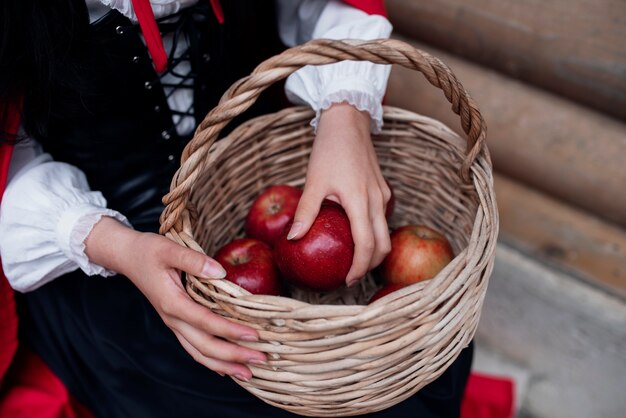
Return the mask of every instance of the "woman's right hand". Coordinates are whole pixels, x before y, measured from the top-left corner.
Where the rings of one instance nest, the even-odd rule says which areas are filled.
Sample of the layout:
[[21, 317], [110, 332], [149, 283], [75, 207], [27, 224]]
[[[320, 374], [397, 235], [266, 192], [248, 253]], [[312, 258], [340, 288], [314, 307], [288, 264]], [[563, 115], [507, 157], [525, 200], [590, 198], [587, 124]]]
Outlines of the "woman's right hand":
[[166, 324], [174, 333], [186, 351], [198, 362], [220, 374], [227, 374], [244, 381], [251, 378], [251, 372], [246, 364], [262, 364], [267, 360], [263, 353], [223, 340], [258, 341], [258, 333], [252, 328], [229, 321], [193, 301], [185, 291], [182, 284], [180, 275], [181, 271], [204, 278], [223, 278], [226, 272], [217, 262], [203, 254], [180, 245], [160, 235], [135, 231], [112, 218], [103, 217], [93, 228], [85, 243], [86, 247], [85, 252], [91, 261], [128, 277], [147, 298]]

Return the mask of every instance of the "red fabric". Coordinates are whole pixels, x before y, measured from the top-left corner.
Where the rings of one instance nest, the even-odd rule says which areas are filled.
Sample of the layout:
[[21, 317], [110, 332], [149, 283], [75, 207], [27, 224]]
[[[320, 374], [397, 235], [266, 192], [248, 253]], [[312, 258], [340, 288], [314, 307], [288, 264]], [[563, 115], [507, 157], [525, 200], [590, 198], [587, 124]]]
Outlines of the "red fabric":
[[384, 0], [343, 0], [345, 3], [363, 11], [369, 14], [387, 16]]
[[216, 18], [221, 25], [224, 21], [224, 16], [220, 1], [221, 0], [210, 0], [211, 5]]
[[156, 22], [152, 8], [150, 4], [149, 0], [131, 0], [136, 15], [144, 37], [148, 51], [153, 61], [155, 68], [158, 73], [161, 73], [166, 70], [168, 63], [168, 59], [163, 44], [160, 32]]
[[21, 348], [15, 358], [7, 377], [11, 385], [1, 392], [0, 403], [0, 417], [5, 418], [13, 417], [30, 418], [92, 418], [93, 416], [86, 408], [72, 397], [62, 383], [36, 354]]
[[478, 373], [471, 373], [468, 382], [462, 403], [461, 418], [513, 418], [515, 406], [514, 391], [514, 383], [511, 379], [485, 375]]
[[[17, 349], [18, 344], [17, 335], [17, 327], [18, 323], [13, 294], [13, 291], [5, 277], [0, 265], [0, 380], [1, 383], [11, 363]], [[20, 118], [20, 110], [21, 106], [14, 103], [6, 104], [0, 103], [0, 131], [10, 136], [16, 135], [19, 128]], [[0, 203], [6, 185], [10, 161], [13, 150], [13, 146], [6, 143], [0, 143]]]

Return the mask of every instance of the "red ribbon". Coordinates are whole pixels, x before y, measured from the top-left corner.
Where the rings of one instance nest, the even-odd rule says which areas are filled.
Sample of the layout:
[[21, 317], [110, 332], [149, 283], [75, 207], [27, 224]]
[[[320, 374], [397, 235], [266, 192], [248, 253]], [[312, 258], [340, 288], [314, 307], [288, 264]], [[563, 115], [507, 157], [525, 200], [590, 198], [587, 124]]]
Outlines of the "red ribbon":
[[168, 59], [163, 44], [159, 29], [156, 23], [155, 17], [151, 6], [149, 0], [132, 0], [133, 7], [143, 34], [150, 55], [155, 66], [156, 72], [161, 73], [166, 70], [168, 63]]
[[347, 4], [351, 6], [361, 10], [371, 15], [376, 15], [387, 16], [386, 8], [383, 0], [342, 0]]
[[216, 18], [220, 24], [224, 23], [224, 16], [220, 1], [221, 0], [210, 0], [211, 5], [215, 16], [216, 16]]
[[[162, 38], [149, 0], [131, 0], [140, 26], [150, 55], [155, 66], [156, 72], [161, 73], [167, 69], [168, 63], [168, 59], [163, 44]], [[224, 22], [224, 14], [219, 0], [210, 0], [213, 11], [217, 19], [220, 24]]]

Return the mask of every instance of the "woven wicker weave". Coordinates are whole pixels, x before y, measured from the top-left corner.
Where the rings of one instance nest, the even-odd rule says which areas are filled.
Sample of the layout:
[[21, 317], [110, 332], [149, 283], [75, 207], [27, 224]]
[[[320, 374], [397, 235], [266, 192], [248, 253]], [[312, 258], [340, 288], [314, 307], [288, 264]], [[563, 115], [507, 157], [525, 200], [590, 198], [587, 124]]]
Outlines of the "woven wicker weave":
[[161, 232], [182, 245], [211, 254], [224, 243], [243, 235], [243, 222], [252, 201], [267, 185], [284, 183], [303, 186], [308, 158], [314, 136], [309, 123], [314, 113], [298, 106], [245, 122], [222, 140], [216, 142], [219, 132], [230, 120], [247, 109], [265, 88], [307, 64], [326, 64], [348, 59], [397, 64], [422, 72], [431, 84], [443, 90], [468, 137], [467, 142], [437, 121], [401, 109], [385, 107], [383, 132], [373, 139], [385, 178], [392, 184], [396, 195], [396, 210], [390, 224], [424, 223], [441, 231], [450, 239], [457, 257], [433, 279], [401, 289], [368, 306], [364, 304], [380, 285], [369, 275], [356, 286], [325, 295], [293, 290], [290, 298], [252, 294], [225, 280], [202, 280], [188, 275], [187, 292], [198, 302], [229, 319], [257, 328], [261, 341], [244, 345], [268, 353], [269, 366], [251, 366], [253, 379], [239, 384], [266, 402], [304, 416], [350, 416], [376, 411], [395, 405], [438, 377], [453, 361], [474, 336], [493, 263], [498, 224], [490, 158], [484, 143], [485, 125], [477, 107], [449, 69], [437, 59], [397, 40], [361, 41], [318, 40], [291, 49], [262, 63], [251, 75], [234, 84], [204, 120], [183, 153], [181, 165], [172, 182], [161, 219]]

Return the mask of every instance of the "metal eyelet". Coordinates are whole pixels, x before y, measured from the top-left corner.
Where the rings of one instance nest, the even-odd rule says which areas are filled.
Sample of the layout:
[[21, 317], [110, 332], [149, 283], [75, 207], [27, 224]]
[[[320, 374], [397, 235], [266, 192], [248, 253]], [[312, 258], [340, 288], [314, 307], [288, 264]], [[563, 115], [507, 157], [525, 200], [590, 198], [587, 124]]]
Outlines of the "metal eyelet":
[[124, 32], [124, 27], [120, 26], [117, 26], [115, 30], [118, 35], [122, 35]]
[[171, 135], [169, 131], [168, 130], [164, 130], [163, 132], [162, 130], [161, 137], [165, 140], [169, 140], [171, 137]]
[[174, 155], [169, 155], [168, 158], [169, 161], [174, 161], [175, 157]]
[[205, 63], [208, 63], [211, 59], [210, 55], [207, 53], [206, 53], [202, 55], [202, 58]]
[[152, 88], [152, 83], [150, 81], [146, 81], [144, 84], [144, 88], [147, 90], [151, 90]]
[[158, 113], [161, 111], [161, 107], [158, 105], [157, 104], [154, 108], [154, 110], [157, 114]]
[[139, 56], [135, 56], [132, 58], [132, 62], [136, 64], [140, 62], [140, 58]]

